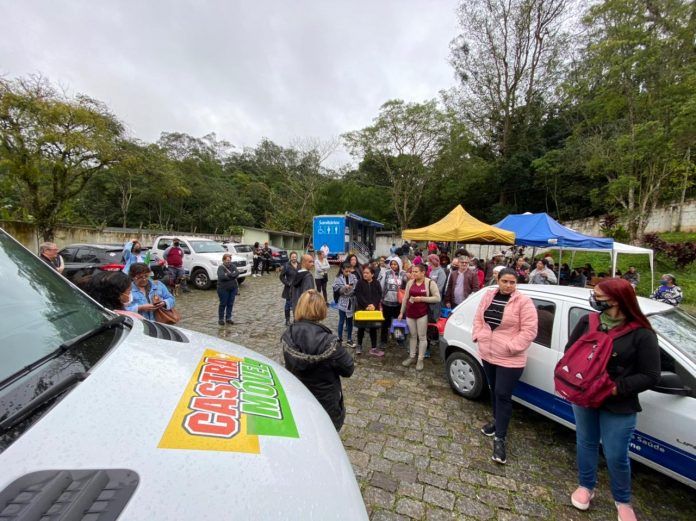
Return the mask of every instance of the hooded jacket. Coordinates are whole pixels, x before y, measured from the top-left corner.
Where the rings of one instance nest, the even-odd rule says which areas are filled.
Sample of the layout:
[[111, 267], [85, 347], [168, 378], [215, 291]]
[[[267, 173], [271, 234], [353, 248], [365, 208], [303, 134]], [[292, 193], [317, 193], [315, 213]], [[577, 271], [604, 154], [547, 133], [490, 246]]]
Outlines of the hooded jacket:
[[305, 269], [299, 269], [294, 275], [292, 282], [292, 295], [291, 293], [292, 301], [292, 307], [295, 308], [299, 299], [304, 292], [315, 288], [313, 273]]
[[345, 413], [340, 376], [349, 377], [353, 374], [354, 366], [352, 356], [342, 345], [330, 329], [318, 323], [304, 320], [300, 320], [289, 327], [281, 337], [285, 367], [299, 379], [319, 401], [329, 415], [337, 430], [340, 430], [345, 418]]
[[[382, 290], [382, 300], [385, 305], [395, 307], [400, 305], [398, 301], [398, 289], [402, 287], [406, 280], [406, 274], [402, 268], [402, 262], [400, 258], [396, 257], [387, 260], [387, 269], [383, 270], [383, 273], [380, 273], [380, 280], [379, 280]], [[395, 273], [390, 266], [391, 261], [396, 261], [399, 267], [399, 272]]]
[[472, 338], [478, 345], [479, 354], [482, 359], [494, 365], [511, 368], [525, 368], [527, 357], [527, 351], [537, 335], [538, 323], [538, 314], [533, 302], [529, 297], [517, 291], [513, 292], [504, 309], [501, 324], [493, 331], [484, 318], [484, 314], [499, 290], [493, 289], [487, 291], [481, 300], [474, 316]]

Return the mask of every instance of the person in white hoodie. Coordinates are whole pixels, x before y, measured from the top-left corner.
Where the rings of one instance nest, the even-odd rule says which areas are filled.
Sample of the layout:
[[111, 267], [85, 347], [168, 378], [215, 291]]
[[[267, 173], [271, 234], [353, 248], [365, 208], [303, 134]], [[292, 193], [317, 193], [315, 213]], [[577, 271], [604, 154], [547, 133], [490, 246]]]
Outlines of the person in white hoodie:
[[400, 257], [395, 257], [389, 260], [388, 268], [381, 271], [379, 280], [382, 290], [382, 309], [384, 317], [380, 335], [380, 344], [382, 349], [387, 342], [389, 330], [393, 319], [398, 317], [401, 304], [398, 299], [398, 289], [404, 288], [408, 279], [406, 273], [402, 268], [402, 263]]

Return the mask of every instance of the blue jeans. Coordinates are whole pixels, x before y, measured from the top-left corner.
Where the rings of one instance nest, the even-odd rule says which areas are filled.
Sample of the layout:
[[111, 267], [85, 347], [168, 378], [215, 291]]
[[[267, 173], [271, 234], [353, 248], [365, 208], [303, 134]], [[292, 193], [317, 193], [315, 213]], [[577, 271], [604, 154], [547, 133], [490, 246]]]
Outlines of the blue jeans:
[[287, 323], [290, 319], [291, 312], [292, 308], [292, 300], [288, 298], [289, 299], [285, 299], [284, 314]]
[[353, 317], [347, 317], [346, 312], [339, 310], [338, 333], [338, 339], [342, 340], [343, 336], [344, 324], [348, 325], [347, 326], [347, 340], [352, 342], [353, 321]]
[[506, 439], [508, 426], [511, 419], [513, 406], [512, 400], [512, 396], [515, 386], [523, 374], [524, 368], [509, 368], [489, 363], [484, 360], [483, 367], [490, 390], [492, 409], [495, 425], [495, 437], [499, 439]]
[[576, 423], [576, 444], [579, 485], [591, 490], [596, 487], [599, 452], [599, 445], [601, 440], [610, 478], [611, 490], [614, 500], [621, 503], [629, 503], [631, 498], [631, 476], [629, 455], [629, 443], [636, 426], [636, 414], [615, 414], [605, 410], [581, 407], [572, 405]]
[[233, 307], [238, 288], [222, 289], [218, 287], [217, 291], [220, 301], [218, 309], [218, 316], [219, 320], [224, 320], [222, 319], [231, 320]]

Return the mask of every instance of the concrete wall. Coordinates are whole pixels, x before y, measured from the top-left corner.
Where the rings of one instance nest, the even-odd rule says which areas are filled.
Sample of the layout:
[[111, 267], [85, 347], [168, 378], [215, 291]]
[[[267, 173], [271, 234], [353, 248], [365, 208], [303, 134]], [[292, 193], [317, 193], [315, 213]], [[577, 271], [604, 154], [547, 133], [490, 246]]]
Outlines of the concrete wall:
[[[678, 204], [662, 207], [658, 207], [652, 214], [646, 228], [646, 233], [663, 233], [676, 231], [678, 225], [679, 215]], [[590, 235], [601, 236], [601, 218], [589, 218], [564, 222], [565, 225], [577, 231]], [[681, 231], [688, 232], [696, 232], [696, 199], [685, 203], [682, 214], [681, 223]]]

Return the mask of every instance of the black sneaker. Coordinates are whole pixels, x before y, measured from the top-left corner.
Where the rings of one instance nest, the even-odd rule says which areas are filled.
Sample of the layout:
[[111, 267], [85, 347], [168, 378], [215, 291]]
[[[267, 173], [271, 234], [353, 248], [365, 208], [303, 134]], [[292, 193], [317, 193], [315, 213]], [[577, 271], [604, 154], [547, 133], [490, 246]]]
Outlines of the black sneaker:
[[219, 320], [218, 323], [219, 325], [223, 326], [225, 325], [225, 321], [223, 320]]
[[490, 422], [486, 424], [481, 428], [481, 432], [486, 436], [490, 437], [495, 435], [495, 422]]
[[494, 461], [501, 464], [506, 464], [506, 459], [505, 440], [498, 438], [494, 438], [494, 445], [492, 459]]
[[228, 324], [233, 325], [235, 324], [233, 320], [229, 319], [227, 319], [226, 322]]

